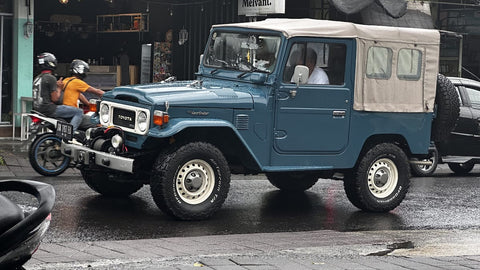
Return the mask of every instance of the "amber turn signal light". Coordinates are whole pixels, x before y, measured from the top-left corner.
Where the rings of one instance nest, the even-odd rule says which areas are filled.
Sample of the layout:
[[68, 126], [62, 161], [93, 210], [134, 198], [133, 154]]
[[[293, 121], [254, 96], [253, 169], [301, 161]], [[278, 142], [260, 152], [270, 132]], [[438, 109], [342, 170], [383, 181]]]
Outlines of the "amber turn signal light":
[[160, 111], [155, 111], [154, 113], [153, 120], [154, 124], [160, 126], [161, 126], [169, 122], [169, 117], [168, 113], [167, 113]]
[[95, 112], [97, 111], [97, 107], [96, 103], [89, 103], [89, 111], [91, 112]]

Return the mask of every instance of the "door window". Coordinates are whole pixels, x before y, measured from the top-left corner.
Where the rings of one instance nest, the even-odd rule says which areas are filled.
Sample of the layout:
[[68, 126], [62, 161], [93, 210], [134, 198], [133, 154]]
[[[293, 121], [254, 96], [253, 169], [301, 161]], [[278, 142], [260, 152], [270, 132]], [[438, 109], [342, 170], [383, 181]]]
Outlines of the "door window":
[[292, 78], [294, 71], [296, 65], [306, 65], [309, 69], [309, 78], [307, 84], [319, 84], [342, 85], [344, 84], [345, 69], [346, 49], [346, 44], [316, 42], [306, 42], [302, 43], [297, 43], [293, 44], [290, 50], [288, 59], [284, 69], [283, 81], [289, 83], [293, 83]]

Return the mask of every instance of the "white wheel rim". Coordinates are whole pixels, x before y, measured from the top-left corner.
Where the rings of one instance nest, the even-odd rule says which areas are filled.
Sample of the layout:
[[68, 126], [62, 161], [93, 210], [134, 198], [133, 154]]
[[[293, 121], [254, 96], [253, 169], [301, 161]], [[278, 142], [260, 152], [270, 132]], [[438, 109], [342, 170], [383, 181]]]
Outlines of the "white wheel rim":
[[213, 190], [215, 182], [215, 176], [214, 171], [210, 164], [203, 160], [197, 159], [186, 162], [178, 171], [176, 177], [176, 190], [180, 198], [185, 202], [189, 204], [199, 204], [205, 201], [211, 194]]
[[385, 198], [392, 194], [396, 188], [398, 183], [398, 170], [394, 162], [387, 158], [383, 158], [376, 161], [370, 168], [368, 174], [368, 187], [372, 195], [378, 198]]

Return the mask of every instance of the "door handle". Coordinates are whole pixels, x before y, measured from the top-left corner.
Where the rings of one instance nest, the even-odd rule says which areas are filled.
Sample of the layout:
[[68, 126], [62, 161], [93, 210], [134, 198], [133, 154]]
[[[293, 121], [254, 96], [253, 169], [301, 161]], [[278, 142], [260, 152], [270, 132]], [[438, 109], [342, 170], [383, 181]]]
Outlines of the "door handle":
[[332, 114], [333, 117], [340, 117], [342, 118], [346, 116], [346, 111], [344, 110], [334, 110]]
[[297, 90], [290, 90], [289, 92], [291, 97], [294, 98], [295, 98], [296, 94], [297, 94]]

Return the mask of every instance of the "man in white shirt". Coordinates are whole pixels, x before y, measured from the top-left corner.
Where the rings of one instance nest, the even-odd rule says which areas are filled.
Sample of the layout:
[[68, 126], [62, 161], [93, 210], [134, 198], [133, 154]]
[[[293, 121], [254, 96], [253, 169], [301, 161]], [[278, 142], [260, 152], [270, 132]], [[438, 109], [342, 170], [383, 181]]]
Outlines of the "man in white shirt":
[[309, 69], [310, 74], [308, 79], [307, 84], [329, 84], [329, 80], [327, 75], [325, 71], [321, 68], [317, 66], [316, 65], [317, 58], [317, 54], [312, 48], [308, 48], [307, 50], [306, 65]]

